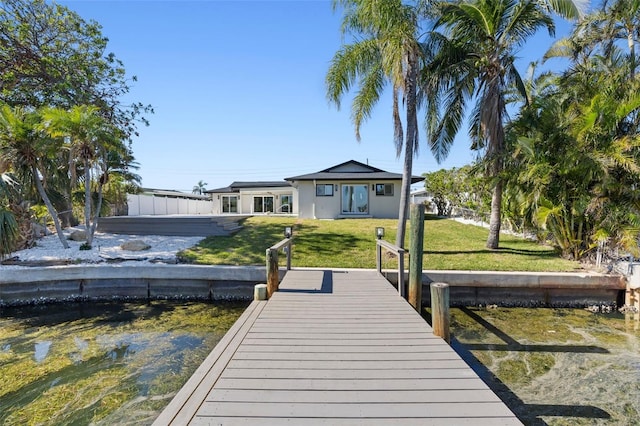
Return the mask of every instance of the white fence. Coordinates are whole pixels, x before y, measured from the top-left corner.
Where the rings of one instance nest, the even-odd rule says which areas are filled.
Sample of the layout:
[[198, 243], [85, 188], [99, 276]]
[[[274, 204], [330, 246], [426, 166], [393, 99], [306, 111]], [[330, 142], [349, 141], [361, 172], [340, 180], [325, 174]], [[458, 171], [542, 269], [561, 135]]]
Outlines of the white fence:
[[155, 195], [135, 194], [137, 195], [127, 194], [128, 208], [128, 216], [153, 215], [164, 215], [183, 214], [187, 215], [212, 214], [213, 210], [213, 202], [209, 200], [201, 200], [185, 198], [168, 197]]

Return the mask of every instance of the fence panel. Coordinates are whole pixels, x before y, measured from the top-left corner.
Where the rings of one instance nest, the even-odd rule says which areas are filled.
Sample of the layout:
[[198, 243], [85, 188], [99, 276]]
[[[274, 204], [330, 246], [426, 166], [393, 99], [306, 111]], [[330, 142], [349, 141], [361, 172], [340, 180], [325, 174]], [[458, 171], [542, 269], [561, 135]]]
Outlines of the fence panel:
[[182, 198], [169, 197], [141, 194], [130, 194], [127, 196], [128, 206], [128, 216], [151, 215], [160, 215], [183, 214], [187, 215], [212, 214], [213, 208], [213, 202], [208, 200], [197, 200]]

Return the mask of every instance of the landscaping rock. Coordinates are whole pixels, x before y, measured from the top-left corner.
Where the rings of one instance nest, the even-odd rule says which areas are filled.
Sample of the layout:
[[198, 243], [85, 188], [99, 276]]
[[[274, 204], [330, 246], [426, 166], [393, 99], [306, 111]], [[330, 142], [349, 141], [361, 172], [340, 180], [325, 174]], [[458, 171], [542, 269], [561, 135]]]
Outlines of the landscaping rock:
[[147, 250], [151, 248], [151, 246], [141, 240], [132, 240], [124, 243], [120, 246], [122, 250], [131, 251], [142, 251]]
[[50, 235], [52, 234], [47, 227], [42, 225], [38, 223], [32, 223], [32, 227], [33, 233], [36, 238], [41, 238], [45, 236]]
[[81, 230], [75, 230], [69, 235], [68, 239], [74, 241], [86, 241], [86, 232]]

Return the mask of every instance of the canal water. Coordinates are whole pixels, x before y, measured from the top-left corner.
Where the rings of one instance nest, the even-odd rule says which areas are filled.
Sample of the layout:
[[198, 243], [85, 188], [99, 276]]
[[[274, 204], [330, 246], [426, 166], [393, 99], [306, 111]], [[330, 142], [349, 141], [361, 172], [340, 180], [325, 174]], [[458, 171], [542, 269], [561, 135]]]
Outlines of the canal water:
[[[248, 303], [217, 303], [154, 301], [150, 303], [114, 303], [64, 304], [0, 309], [0, 425], [42, 424], [47, 425], [148, 425], [152, 422], [245, 309]], [[640, 425], [640, 322], [618, 314], [597, 314], [578, 309], [476, 308], [451, 309], [452, 344], [526, 425]]]
[[485, 308], [456, 308], [451, 310], [452, 345], [494, 390], [526, 425], [640, 425], [640, 322], [632, 317], [619, 314], [601, 314], [578, 309]]
[[148, 425], [153, 421], [245, 309], [248, 303], [202, 303], [155, 301], [149, 303], [113, 303], [61, 304], [0, 309], [0, 425], [45, 425]]

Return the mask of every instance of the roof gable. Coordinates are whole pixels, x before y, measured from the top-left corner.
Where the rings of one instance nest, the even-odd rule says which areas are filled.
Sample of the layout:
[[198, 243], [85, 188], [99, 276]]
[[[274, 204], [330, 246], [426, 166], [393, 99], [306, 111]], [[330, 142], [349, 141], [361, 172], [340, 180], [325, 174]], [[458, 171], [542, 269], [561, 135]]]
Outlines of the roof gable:
[[[381, 181], [402, 180], [402, 174], [388, 172], [353, 160], [342, 163], [318, 172], [309, 174], [285, 178], [285, 180], [294, 182], [295, 181], [345, 181], [376, 180]], [[412, 176], [411, 181], [413, 183], [423, 181], [424, 177]]]
[[342, 163], [321, 171], [318, 173], [369, 173], [384, 172], [384, 170], [379, 169], [359, 162], [354, 160], [352, 160]]

